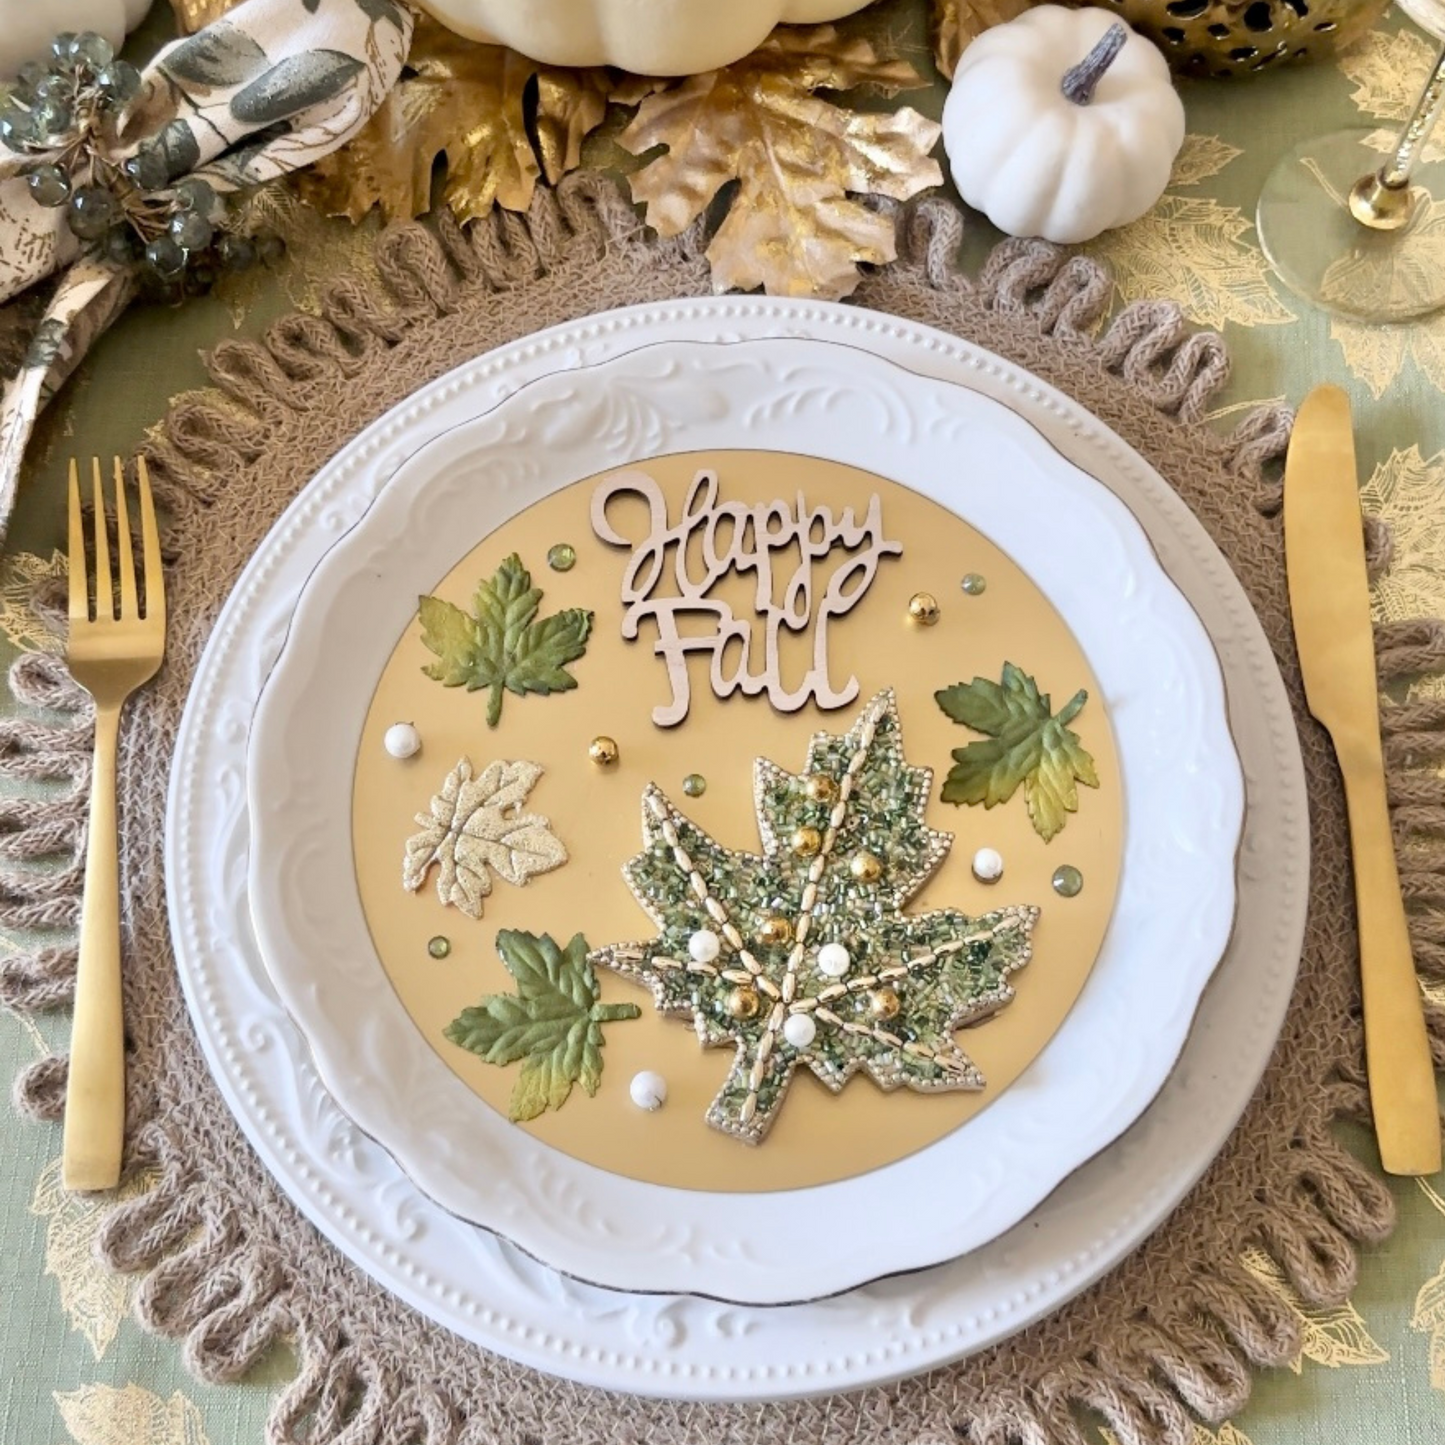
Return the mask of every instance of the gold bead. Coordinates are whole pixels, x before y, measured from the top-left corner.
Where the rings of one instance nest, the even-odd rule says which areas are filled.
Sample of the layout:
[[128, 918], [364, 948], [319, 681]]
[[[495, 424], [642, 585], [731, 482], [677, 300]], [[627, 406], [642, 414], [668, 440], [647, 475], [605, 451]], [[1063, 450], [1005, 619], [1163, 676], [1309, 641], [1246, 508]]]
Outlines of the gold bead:
[[868, 1003], [870, 1014], [875, 1018], [882, 1020], [891, 1020], [900, 1012], [900, 1001], [897, 992], [891, 987], [884, 986], [868, 991]]
[[811, 774], [805, 779], [804, 790], [808, 800], [819, 803], [831, 803], [836, 799], [838, 792], [838, 785], [832, 777], [826, 774]]
[[725, 997], [724, 1004], [726, 1011], [732, 1018], [742, 1020], [751, 1019], [757, 1015], [759, 1008], [759, 997], [757, 991], [750, 986], [740, 986], [731, 990]]
[[787, 918], [776, 915], [765, 918], [759, 929], [758, 938], [764, 944], [770, 946], [785, 946], [791, 943], [793, 938], [793, 926]]
[[812, 857], [818, 853], [822, 844], [822, 835], [818, 829], [810, 826], [804, 826], [795, 830], [791, 836], [790, 843], [792, 852], [799, 857]]
[[932, 594], [925, 592], [917, 592], [908, 601], [908, 616], [911, 621], [922, 626], [932, 626], [939, 620], [940, 608], [936, 598]]
[[605, 735], [599, 735], [592, 740], [588, 750], [591, 761], [601, 767], [608, 767], [615, 764], [619, 757], [619, 748], [615, 740]]
[[882, 871], [882, 864], [876, 856], [866, 851], [860, 851], [851, 858], [849, 865], [850, 872], [854, 878], [863, 883], [874, 883], [880, 878]]

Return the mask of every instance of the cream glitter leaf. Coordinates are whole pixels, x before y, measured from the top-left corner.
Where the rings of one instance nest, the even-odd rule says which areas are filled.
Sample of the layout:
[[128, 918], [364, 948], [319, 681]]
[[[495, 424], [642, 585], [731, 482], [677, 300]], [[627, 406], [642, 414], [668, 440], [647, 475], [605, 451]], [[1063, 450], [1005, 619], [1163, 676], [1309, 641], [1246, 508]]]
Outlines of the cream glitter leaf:
[[1221, 137], [1191, 133], [1187, 134], [1174, 164], [1170, 180], [1170, 187], [1195, 185], [1217, 174], [1241, 154], [1242, 150], [1227, 143]]
[[44, 579], [65, 577], [67, 566], [65, 555], [56, 549], [48, 559], [38, 554], [19, 552], [8, 555], [0, 567], [0, 628], [18, 650], [62, 652], [63, 640], [44, 625], [31, 608], [31, 598], [36, 585]]
[[1356, 86], [1350, 98], [1357, 108], [1369, 115], [1402, 122], [1410, 115], [1435, 53], [1435, 47], [1422, 35], [1410, 28], [1404, 28], [1392, 33], [1373, 29], [1358, 43], [1345, 50], [1337, 59], [1339, 70]]
[[56, 1279], [60, 1305], [72, 1327], [87, 1339], [96, 1360], [100, 1360], [115, 1337], [122, 1319], [126, 1316], [134, 1289], [134, 1279], [108, 1269], [94, 1254], [95, 1238], [108, 1211], [117, 1199], [135, 1198], [155, 1185], [157, 1175], [147, 1173], [127, 1182], [115, 1198], [72, 1193], [62, 1186], [58, 1158], [42, 1168], [30, 1204], [31, 1214], [46, 1220], [45, 1271]]
[[1220, 327], [1230, 322], [1245, 326], [1287, 324], [1297, 319], [1272, 290], [1267, 264], [1259, 248], [1240, 239], [1254, 228], [1238, 208], [1222, 206], [1214, 200], [1166, 195], [1148, 215], [1126, 227], [1105, 233], [1087, 246], [1088, 253], [1109, 265], [1123, 300], [1152, 299], [1167, 295], [1177, 299], [1191, 318], [1206, 326]]
[[890, 94], [922, 83], [916, 71], [904, 62], [881, 60], [868, 40], [842, 38], [832, 25], [805, 29], [781, 28], [753, 54], [725, 69], [688, 78], [645, 101], [618, 143], [636, 156], [664, 146], [666, 151], [629, 177], [633, 198], [647, 205], [646, 219], [662, 236], [675, 236], [687, 229], [732, 181], [740, 186], [707, 251], [716, 291], [765, 289], [771, 294], [841, 298], [857, 288], [859, 263], [883, 263], [895, 257], [894, 223], [850, 197], [868, 193], [904, 200], [942, 181], [941, 169], [929, 154], [941, 133], [938, 125], [906, 107], [883, 113], [864, 113], [819, 98], [812, 92], [872, 86]]
[[474, 919], [482, 918], [485, 898], [491, 892], [493, 874], [519, 887], [531, 877], [556, 869], [567, 861], [567, 852], [544, 816], [523, 813], [520, 809], [544, 770], [532, 762], [494, 762], [474, 778], [470, 761], [464, 757], [448, 775], [439, 794], [432, 799], [429, 812], [416, 815], [421, 830], [407, 841], [402, 883], [410, 891], [421, 890], [434, 866], [438, 868], [436, 887], [438, 899]]
[[1297, 1319], [1300, 1327], [1301, 1351], [1289, 1364], [1294, 1373], [1301, 1373], [1305, 1360], [1331, 1368], [1377, 1364], [1387, 1362], [1391, 1356], [1372, 1337], [1363, 1318], [1349, 1302], [1337, 1307], [1317, 1307], [1302, 1300], [1276, 1262], [1261, 1250], [1248, 1249], [1240, 1260], [1249, 1272], [1283, 1301]]
[[133, 1383], [119, 1389], [94, 1383], [70, 1392], [54, 1392], [53, 1398], [74, 1445], [209, 1445], [203, 1420], [197, 1405], [177, 1390], [167, 1400]]

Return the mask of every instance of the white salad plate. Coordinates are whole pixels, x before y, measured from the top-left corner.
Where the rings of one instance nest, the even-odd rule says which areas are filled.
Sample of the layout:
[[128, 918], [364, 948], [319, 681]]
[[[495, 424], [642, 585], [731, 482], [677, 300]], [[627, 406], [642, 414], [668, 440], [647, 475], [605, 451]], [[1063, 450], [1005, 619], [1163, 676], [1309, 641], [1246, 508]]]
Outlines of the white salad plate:
[[[273, 984], [309, 1044], [324, 1086], [362, 1131], [382, 1143], [427, 1196], [566, 1274], [606, 1287], [772, 1306], [817, 1298], [957, 1257], [1002, 1234], [1138, 1117], [1168, 1076], [1232, 929], [1244, 787], [1228, 724], [1220, 667], [1207, 632], [1159, 564], [1142, 529], [1125, 505], [998, 401], [852, 349], [792, 337], [730, 343], [665, 342], [536, 380], [483, 416], [460, 425], [409, 458], [355, 527], [325, 556], [299, 598], [284, 647], [255, 712], [248, 760], [252, 921]], [[935, 1143], [889, 1165], [810, 1189], [749, 1193], [661, 1187], [580, 1162], [519, 1128], [469, 1089], [412, 1021], [375, 952], [354, 869], [352, 800], [362, 727], [377, 683], [418, 604], [486, 536], [541, 499], [582, 479], [669, 453], [730, 448], [843, 462], [909, 487], [961, 517], [1012, 557], [1066, 620], [1094, 673], [1116, 738], [1127, 819], [1118, 897], [1102, 950], [1079, 999], [1033, 1065], [982, 1112]], [[871, 1236], [867, 1250], [816, 1248], [819, 1219], [848, 1237]], [[908, 1229], [875, 1230], [870, 1222], [905, 1216]], [[862, 704], [835, 716], [841, 732]]]
[[[464, 1337], [530, 1365], [597, 1386], [679, 1398], [750, 1400], [849, 1390], [928, 1369], [994, 1343], [1062, 1304], [1135, 1248], [1180, 1200], [1236, 1124], [1269, 1057], [1293, 985], [1305, 915], [1309, 853], [1302, 767], [1287, 698], [1267, 642], [1233, 574], [1190, 512], [1142, 459], [1083, 409], [1006, 362], [941, 332], [854, 308], [743, 297], [633, 308], [562, 326], [484, 356], [425, 388], [343, 448], [301, 494], [248, 565], [208, 644], [177, 743], [165, 849], [179, 970], [200, 1039], [226, 1101], [282, 1188], [334, 1243], [382, 1285]], [[1116, 1143], [1071, 1174], [1022, 1224], [960, 1259], [809, 1303], [768, 1307], [596, 1288], [548, 1268], [496, 1235], [468, 1224], [425, 1195], [331, 1099], [267, 972], [250, 925], [246, 739], [254, 710], [308, 578], [407, 460], [438, 435], [481, 416], [531, 381], [668, 340], [735, 342], [770, 336], [806, 336], [890, 359], [909, 370], [995, 397], [1125, 502], [1209, 634], [1222, 664], [1230, 721], [1244, 767], [1248, 804], [1239, 855], [1235, 929], [1176, 1066], [1151, 1107]]]

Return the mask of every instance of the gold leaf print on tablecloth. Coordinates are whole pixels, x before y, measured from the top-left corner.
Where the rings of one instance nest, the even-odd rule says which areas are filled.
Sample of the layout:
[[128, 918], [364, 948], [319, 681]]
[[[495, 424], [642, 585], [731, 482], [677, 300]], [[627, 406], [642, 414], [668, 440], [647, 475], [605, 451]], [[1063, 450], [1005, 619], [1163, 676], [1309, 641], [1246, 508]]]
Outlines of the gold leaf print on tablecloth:
[[1389, 120], [1403, 121], [1410, 115], [1431, 65], [1435, 49], [1424, 36], [1409, 27], [1393, 33], [1376, 30], [1370, 32], [1356, 45], [1350, 47], [1338, 59], [1339, 70], [1356, 86], [1350, 98], [1358, 109], [1370, 115]]
[[63, 578], [66, 573], [66, 557], [57, 549], [48, 559], [38, 554], [19, 552], [6, 557], [0, 569], [0, 628], [16, 648], [23, 651], [61, 651], [61, 640], [46, 629], [31, 608], [31, 596], [37, 583], [47, 577]]
[[1287, 324], [1296, 317], [1277, 297], [1270, 282], [1268, 266], [1258, 246], [1241, 239], [1254, 228], [1240, 210], [1209, 199], [1166, 194], [1150, 213], [1129, 226], [1103, 234], [1085, 248], [1088, 253], [1111, 267], [1122, 300], [1155, 300], [1164, 295], [1177, 299], [1190, 319], [1214, 329], [1231, 322], [1244, 326]]
[[1445, 615], [1445, 504], [1445, 450], [1425, 459], [1416, 444], [1404, 449], [1394, 449], [1361, 489], [1361, 504], [1366, 513], [1378, 517], [1392, 528], [1394, 545], [1391, 566], [1372, 588], [1372, 607], [1376, 620], [1386, 621]]
[[1216, 135], [1187, 134], [1174, 164], [1169, 184], [1171, 188], [1195, 185], [1216, 175], [1243, 152]]
[[[1248, 1436], [1231, 1423], [1226, 1422], [1215, 1432], [1200, 1424], [1195, 1424], [1191, 1445], [1253, 1445]], [[1099, 1436], [1106, 1445], [1119, 1445], [1119, 1441], [1113, 1432], [1104, 1427], [1099, 1427]]]
[[1337, 1307], [1315, 1307], [1302, 1300], [1275, 1261], [1262, 1251], [1251, 1249], [1245, 1252], [1241, 1261], [1249, 1272], [1283, 1301], [1299, 1321], [1301, 1351], [1289, 1364], [1296, 1374], [1301, 1374], [1305, 1360], [1331, 1368], [1377, 1364], [1387, 1362], [1391, 1356], [1372, 1337], [1362, 1317], [1349, 1302]]
[[[1412, 1329], [1429, 1337], [1429, 1381], [1433, 1389], [1445, 1392], [1445, 1262], [1441, 1263], [1440, 1270], [1422, 1286], [1417, 1296], [1410, 1323]], [[1445, 1217], [1445, 1199], [1425, 1179], [1416, 1181], [1433, 1207]]]
[[74, 1445], [209, 1445], [199, 1407], [177, 1390], [167, 1400], [133, 1383], [119, 1389], [95, 1383], [67, 1393], [54, 1392], [53, 1398]]
[[1378, 401], [1397, 379], [1409, 361], [1413, 360], [1420, 376], [1438, 390], [1445, 390], [1445, 314], [1425, 321], [1410, 324], [1373, 326], [1337, 319], [1332, 321], [1330, 336], [1340, 347], [1347, 366]]
[[93, 1196], [69, 1192], [62, 1185], [59, 1158], [42, 1168], [30, 1206], [31, 1213], [46, 1220], [46, 1273], [56, 1278], [60, 1304], [72, 1328], [83, 1334], [98, 1361], [106, 1352], [127, 1313], [134, 1286], [131, 1278], [110, 1271], [94, 1254], [94, 1241], [102, 1220], [117, 1198], [134, 1198], [154, 1185], [156, 1175], [142, 1175], [127, 1183], [116, 1196]]

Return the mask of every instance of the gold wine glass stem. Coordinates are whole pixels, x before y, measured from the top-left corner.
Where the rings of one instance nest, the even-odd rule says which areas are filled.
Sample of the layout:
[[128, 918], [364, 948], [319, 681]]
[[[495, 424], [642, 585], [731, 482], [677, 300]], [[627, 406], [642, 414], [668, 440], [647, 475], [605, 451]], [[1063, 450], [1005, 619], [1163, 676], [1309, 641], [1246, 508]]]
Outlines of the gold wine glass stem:
[[1443, 45], [1433, 70], [1389, 158], [1378, 170], [1360, 178], [1350, 192], [1349, 205], [1352, 215], [1362, 224], [1377, 230], [1394, 230], [1402, 228], [1412, 220], [1420, 200], [1409, 183], [1413, 167], [1445, 107], [1445, 47]]

